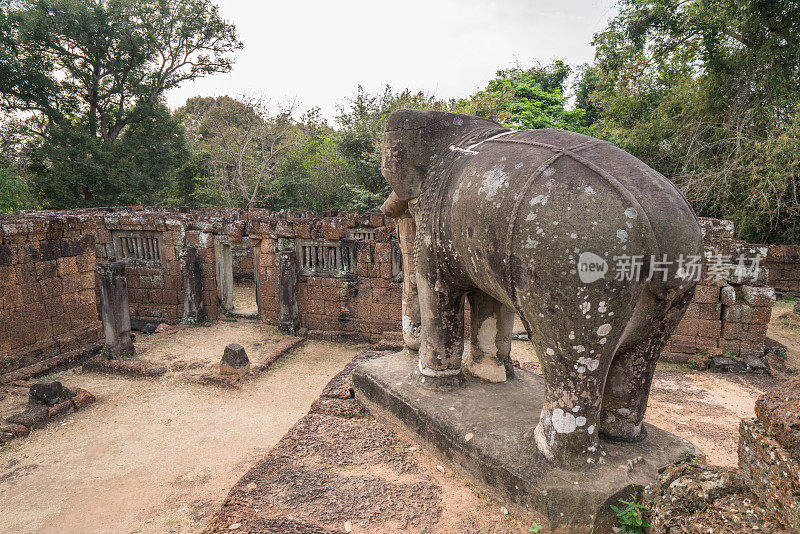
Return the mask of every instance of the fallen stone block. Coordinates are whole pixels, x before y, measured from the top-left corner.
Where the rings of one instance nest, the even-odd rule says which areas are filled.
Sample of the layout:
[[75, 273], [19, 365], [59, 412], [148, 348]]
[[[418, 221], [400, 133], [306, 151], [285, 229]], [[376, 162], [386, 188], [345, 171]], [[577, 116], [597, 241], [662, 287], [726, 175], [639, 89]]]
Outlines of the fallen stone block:
[[135, 330], [149, 335], [154, 334], [157, 330], [157, 324], [152, 322], [131, 318], [130, 320], [131, 330]]
[[79, 410], [84, 408], [95, 402], [96, 399], [94, 395], [88, 391], [84, 389], [79, 388], [75, 388], [76, 395], [71, 399], [75, 410]]
[[765, 374], [767, 371], [767, 367], [763, 360], [757, 356], [750, 354], [748, 354], [743, 356], [744, 363], [746, 364], [748, 372], [754, 374]]
[[724, 356], [718, 356], [711, 359], [710, 370], [716, 372], [725, 372], [729, 373], [742, 374], [747, 372], [747, 364], [741, 359]]
[[8, 442], [15, 438], [19, 437], [23, 437], [27, 436], [30, 432], [29, 428], [23, 425], [19, 424], [7, 424], [9, 425], [0, 426], [0, 444]]
[[233, 374], [244, 375], [250, 371], [250, 361], [244, 348], [240, 345], [236, 343], [231, 343], [225, 347], [223, 356], [220, 362], [220, 374]]
[[42, 406], [35, 406], [25, 410], [6, 419], [8, 423], [23, 425], [29, 428], [39, 428], [45, 425], [49, 419], [49, 408]]
[[65, 400], [59, 403], [54, 406], [49, 408], [49, 418], [51, 419], [65, 415], [69, 413], [74, 409], [74, 405], [71, 399], [69, 400]]
[[116, 374], [135, 377], [146, 378], [152, 378], [160, 376], [167, 372], [167, 367], [150, 363], [142, 360], [108, 360], [104, 358], [93, 358], [83, 363], [83, 370], [103, 373]]
[[31, 385], [29, 391], [29, 403], [34, 404], [51, 407], [70, 399], [74, 396], [74, 392], [63, 386], [61, 382], [55, 381], [42, 381]]

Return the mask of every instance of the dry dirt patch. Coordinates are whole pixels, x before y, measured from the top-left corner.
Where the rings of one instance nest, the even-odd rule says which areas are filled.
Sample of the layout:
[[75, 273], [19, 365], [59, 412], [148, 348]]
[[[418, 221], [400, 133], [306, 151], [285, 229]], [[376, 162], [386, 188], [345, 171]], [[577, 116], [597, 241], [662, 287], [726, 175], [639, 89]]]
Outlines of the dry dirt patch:
[[798, 299], [787, 299], [777, 301], [773, 308], [770, 322], [768, 326], [767, 336], [787, 347], [787, 366], [796, 370], [800, 370], [800, 316], [793, 313], [793, 307]]
[[[197, 532], [234, 483], [302, 417], [324, 386], [356, 353], [357, 347], [323, 342], [308, 342], [278, 362], [270, 371], [239, 389], [224, 389], [185, 383], [173, 375], [155, 380], [136, 380], [70, 371], [59, 377], [65, 385], [83, 387], [96, 394], [98, 403], [0, 449], [0, 523], [7, 532]], [[231, 322], [212, 327], [189, 329], [161, 344], [156, 339], [142, 343], [150, 354], [170, 352], [205, 360], [218, 358], [222, 351], [215, 345], [232, 341], [253, 343], [270, 334], [262, 325], [251, 324], [240, 327]], [[232, 327], [240, 337], [229, 338]]]

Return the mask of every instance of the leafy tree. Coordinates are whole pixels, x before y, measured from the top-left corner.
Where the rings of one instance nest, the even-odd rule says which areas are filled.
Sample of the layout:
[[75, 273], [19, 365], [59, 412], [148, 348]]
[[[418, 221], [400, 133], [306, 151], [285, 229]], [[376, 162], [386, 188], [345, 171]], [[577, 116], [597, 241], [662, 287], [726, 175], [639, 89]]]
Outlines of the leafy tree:
[[[231, 53], [241, 47], [233, 26], [221, 18], [217, 7], [208, 0], [21, 0], [0, 5], [0, 107], [9, 113], [30, 112], [29, 132], [40, 137], [38, 160], [34, 163], [48, 203], [54, 207], [154, 201], [152, 190], [164, 190], [163, 181], [171, 170], [163, 168], [167, 161], [181, 162], [179, 154], [165, 151], [178, 140], [172, 124], [160, 126], [153, 123], [154, 118], [167, 119], [161, 105], [164, 93], [185, 81], [232, 68]], [[166, 134], [166, 139], [150, 140], [151, 147], [144, 147], [145, 135]], [[146, 154], [157, 159], [148, 163], [141, 158]], [[126, 169], [135, 173], [126, 178]]]
[[396, 93], [388, 84], [379, 94], [371, 95], [359, 84], [354, 96], [345, 100], [346, 104], [339, 107], [339, 114], [336, 119], [339, 127], [339, 147], [351, 170], [348, 182], [355, 188], [350, 190], [354, 192], [360, 188], [371, 193], [385, 193], [386, 183], [380, 172], [382, 139], [387, 118], [392, 112], [400, 109], [447, 110], [449, 104], [423, 92], [413, 92], [407, 88]]
[[558, 128], [579, 131], [585, 131], [583, 115], [585, 111], [579, 108], [567, 109], [564, 88], [571, 70], [564, 62], [558, 60], [547, 66], [537, 65], [527, 71], [519, 66], [497, 72], [497, 77], [489, 82], [485, 90], [478, 92], [468, 99], [463, 99], [453, 102], [453, 111], [482, 116], [496, 121], [508, 127], [520, 129], [545, 128]]
[[317, 211], [334, 210], [342, 210], [346, 208], [349, 195], [346, 182], [352, 177], [352, 169], [340, 150], [338, 133], [321, 117], [319, 108], [313, 108], [304, 114], [297, 126], [295, 143], [282, 164], [280, 170], [281, 179], [277, 185], [277, 192], [270, 207], [274, 209], [305, 209]]
[[292, 108], [286, 107], [273, 112], [261, 99], [246, 96], [240, 101], [224, 95], [215, 99], [198, 97], [188, 100], [185, 106], [176, 111], [176, 116], [182, 120], [194, 142], [194, 147], [205, 155], [211, 172], [204, 179], [204, 192], [206, 200], [225, 205], [251, 208], [257, 205], [264, 205], [272, 193], [281, 162], [295, 142], [292, 133], [294, 126], [291, 118]]
[[760, 0], [622, 0], [619, 13], [594, 40], [597, 51], [594, 73], [598, 75], [591, 99], [603, 110], [598, 124], [604, 135], [673, 179], [681, 187], [701, 215], [731, 218], [737, 223], [739, 236], [753, 242], [800, 242], [800, 205], [797, 194], [798, 170], [791, 155], [800, 145], [800, 3]]
[[146, 105], [148, 110], [139, 112], [141, 117], [135, 124], [131, 124], [113, 144], [107, 145], [87, 131], [84, 124], [76, 122], [64, 122], [48, 127], [48, 139], [36, 145], [31, 151], [28, 164], [39, 192], [52, 208], [140, 204], [149, 205], [161, 203], [169, 195], [174, 171], [185, 163], [189, 157], [181, 125], [172, 118], [166, 106], [159, 104], [154, 106]]
[[38, 209], [38, 205], [33, 195], [26, 184], [15, 171], [13, 168], [0, 168], [0, 213], [7, 213], [25, 209]]

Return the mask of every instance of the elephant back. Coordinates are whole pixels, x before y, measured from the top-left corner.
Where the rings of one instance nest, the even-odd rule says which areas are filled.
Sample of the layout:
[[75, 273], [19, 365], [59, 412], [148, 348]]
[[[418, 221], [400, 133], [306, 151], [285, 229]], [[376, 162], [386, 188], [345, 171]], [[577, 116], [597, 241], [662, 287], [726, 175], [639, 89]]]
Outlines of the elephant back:
[[[523, 282], [538, 281], [552, 287], [577, 274], [581, 255], [590, 254], [611, 265], [626, 256], [642, 258], [644, 272], [652, 261], [667, 256], [670, 266], [665, 280], [660, 277], [650, 282], [650, 289], [660, 298], [671, 298], [693, 284], [677, 276], [678, 259], [702, 254], [702, 239], [697, 219], [689, 203], [671, 182], [636, 158], [610, 143], [577, 133], [550, 129], [517, 131], [500, 131], [477, 143], [451, 145], [449, 157], [440, 164], [444, 178], [436, 194], [443, 205], [441, 225], [449, 225], [453, 240], [452, 247], [462, 263], [469, 263], [464, 272], [488, 269], [495, 274], [480, 281], [490, 293], [497, 295]], [[514, 294], [504, 301], [514, 300]]]

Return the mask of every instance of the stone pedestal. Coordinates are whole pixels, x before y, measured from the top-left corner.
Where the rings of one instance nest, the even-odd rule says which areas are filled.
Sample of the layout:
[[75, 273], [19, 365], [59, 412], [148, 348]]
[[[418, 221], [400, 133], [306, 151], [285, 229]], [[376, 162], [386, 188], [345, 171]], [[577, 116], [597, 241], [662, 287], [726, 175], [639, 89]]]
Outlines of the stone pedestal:
[[197, 324], [206, 321], [206, 316], [203, 299], [202, 282], [202, 278], [197, 249], [193, 247], [185, 247], [180, 250], [179, 256], [182, 279], [184, 297], [183, 301], [184, 309], [182, 319], [183, 322], [189, 324]]
[[230, 343], [225, 347], [223, 356], [220, 363], [220, 370], [221, 374], [227, 374], [242, 375], [247, 374], [250, 370], [250, 362], [245, 350], [240, 344], [234, 343]]
[[539, 453], [533, 441], [533, 430], [537, 423], [542, 405], [544, 386], [542, 378], [526, 370], [518, 370], [514, 378], [502, 383], [451, 380], [449, 386], [432, 384], [429, 377], [424, 383], [418, 369], [416, 356], [402, 352], [362, 363], [353, 371], [353, 381], [357, 399], [379, 420], [400, 427], [481, 487], [501, 498], [508, 507], [524, 514], [553, 532], [610, 532], [617, 520], [609, 506], [629, 497], [657, 479], [658, 470], [685, 458], [687, 451], [697, 453], [694, 444], [646, 423], [647, 437], [638, 443], [618, 443], [602, 441], [604, 463], [589, 465], [583, 470], [568, 471], [557, 468]]
[[117, 359], [134, 355], [135, 351], [131, 334], [130, 314], [124, 262], [115, 261], [98, 263], [96, 267], [100, 282], [100, 306], [101, 318], [105, 340], [103, 355], [110, 359]]
[[297, 278], [297, 271], [296, 254], [294, 250], [282, 250], [278, 252], [279, 273], [278, 290], [279, 314], [279, 323], [278, 327], [280, 332], [289, 335], [294, 335], [299, 328], [300, 322], [297, 306], [295, 291], [295, 287]]

